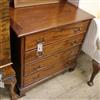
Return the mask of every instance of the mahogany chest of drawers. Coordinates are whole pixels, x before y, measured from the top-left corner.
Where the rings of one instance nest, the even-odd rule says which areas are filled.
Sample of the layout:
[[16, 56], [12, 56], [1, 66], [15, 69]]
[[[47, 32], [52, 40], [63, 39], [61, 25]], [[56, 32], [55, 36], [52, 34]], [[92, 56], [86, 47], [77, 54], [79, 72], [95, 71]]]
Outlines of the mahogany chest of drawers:
[[11, 27], [11, 34], [12, 54], [12, 59], [14, 63], [14, 68], [17, 74], [17, 78], [18, 82], [17, 85], [19, 92], [20, 95], [24, 95], [26, 91], [36, 84], [41, 82], [64, 71], [69, 69], [73, 69], [75, 66], [77, 58], [81, 48], [82, 43], [84, 39], [86, 31], [88, 30], [89, 24], [92, 20], [93, 16], [72, 5], [68, 3], [63, 4], [57, 3], [55, 4], [49, 4], [30, 7], [22, 8], [18, 8], [16, 9], [12, 8], [10, 9]]

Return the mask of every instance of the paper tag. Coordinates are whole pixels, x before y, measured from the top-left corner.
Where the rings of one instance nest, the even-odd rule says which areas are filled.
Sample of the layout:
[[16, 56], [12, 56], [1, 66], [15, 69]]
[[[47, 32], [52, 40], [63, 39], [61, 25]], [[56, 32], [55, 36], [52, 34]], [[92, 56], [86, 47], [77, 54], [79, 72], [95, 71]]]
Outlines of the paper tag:
[[37, 52], [43, 52], [43, 43], [38, 43], [37, 46]]
[[5, 82], [0, 81], [0, 86], [1, 88], [5, 88], [4, 83]]

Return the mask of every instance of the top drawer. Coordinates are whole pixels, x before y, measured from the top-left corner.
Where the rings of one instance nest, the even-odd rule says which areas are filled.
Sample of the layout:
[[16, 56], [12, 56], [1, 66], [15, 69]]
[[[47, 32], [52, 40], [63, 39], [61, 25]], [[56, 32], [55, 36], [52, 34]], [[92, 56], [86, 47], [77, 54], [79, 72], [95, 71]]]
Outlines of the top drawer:
[[53, 29], [39, 33], [36, 33], [25, 37], [25, 51], [26, 51], [36, 48], [36, 45], [40, 42], [44, 42], [44, 45], [50, 44], [50, 43], [64, 39], [68, 38], [69, 37], [73, 36], [77, 34], [86, 32], [88, 24], [89, 24], [89, 20], [87, 21], [86, 21], [74, 24], [67, 26], [65, 26], [58, 28]]

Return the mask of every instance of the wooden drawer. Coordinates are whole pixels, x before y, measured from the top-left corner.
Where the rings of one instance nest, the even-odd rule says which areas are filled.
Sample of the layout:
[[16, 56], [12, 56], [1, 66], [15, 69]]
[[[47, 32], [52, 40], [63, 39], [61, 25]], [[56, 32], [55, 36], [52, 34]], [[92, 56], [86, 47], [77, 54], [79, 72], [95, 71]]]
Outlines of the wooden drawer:
[[41, 70], [28, 76], [25, 76], [24, 79], [24, 86], [26, 86], [36, 82], [44, 78], [46, 78], [50, 76], [54, 76], [52, 75], [54, 74], [65, 69], [69, 66], [70, 66], [74, 63], [76, 56], [74, 56], [71, 58], [65, 62], [66, 61], [60, 62], [58, 62], [49, 66], [44, 69]]
[[42, 55], [38, 56], [40, 55], [37, 55], [37, 49], [35, 49], [31, 51], [26, 52], [25, 55], [25, 63], [28, 63], [38, 59], [39, 58], [46, 56], [48, 56], [57, 52], [63, 51], [67, 49], [71, 48], [77, 45], [80, 45], [81, 44], [83, 40], [84, 34], [81, 34], [74, 36], [70, 38], [68, 39], [70, 40], [62, 41], [64, 40], [57, 42], [53, 43], [49, 45], [44, 46], [44, 50]]
[[49, 57], [44, 58], [30, 64], [29, 62], [29, 64], [25, 64], [25, 68], [24, 75], [26, 75], [37, 72], [38, 71], [45, 69], [47, 66], [51, 66], [52, 64], [52, 66], [56, 63], [60, 63], [58, 62], [65, 64], [65, 63], [70, 57], [78, 54], [79, 52], [80, 46], [75, 46], [77, 47], [74, 47], [65, 51], [58, 53]]
[[49, 44], [55, 41], [58, 41], [66, 39], [69, 37], [76, 35], [80, 33], [82, 33], [86, 32], [88, 24], [89, 24], [89, 21], [85, 21], [83, 22], [79, 22], [81, 23], [74, 24], [67, 26], [65, 26], [53, 29], [39, 33], [33, 34], [25, 37], [25, 49], [26, 51], [32, 49], [36, 48], [37, 43], [39, 42], [43, 42], [45, 44], [43, 45]]

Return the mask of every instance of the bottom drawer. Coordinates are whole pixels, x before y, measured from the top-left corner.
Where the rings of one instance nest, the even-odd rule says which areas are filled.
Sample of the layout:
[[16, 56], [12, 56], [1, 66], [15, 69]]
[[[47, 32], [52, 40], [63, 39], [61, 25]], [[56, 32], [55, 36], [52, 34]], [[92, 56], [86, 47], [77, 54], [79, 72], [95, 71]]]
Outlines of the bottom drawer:
[[67, 60], [68, 61], [56, 63], [52, 66], [50, 66], [45, 69], [35, 73], [28, 76], [24, 77], [24, 87], [31, 84], [36, 82], [44, 78], [51, 76], [57, 72], [64, 70], [66, 68], [72, 64], [76, 61], [76, 56], [74, 56], [70, 58]]

